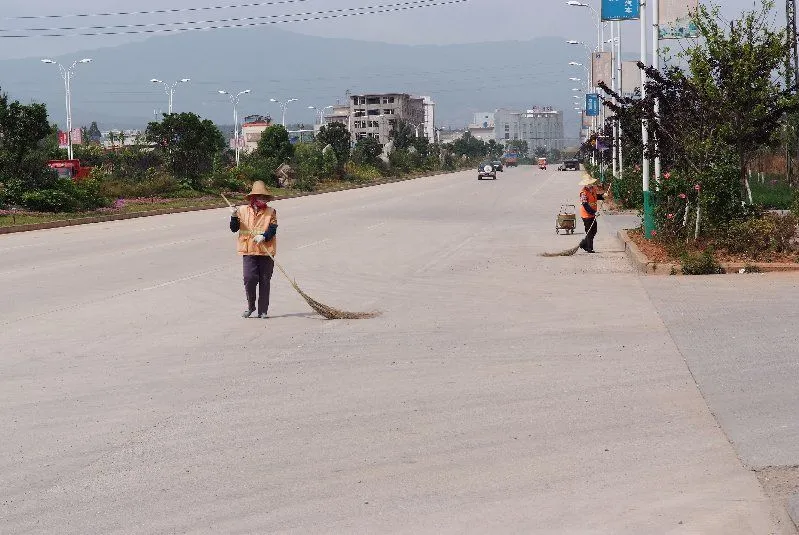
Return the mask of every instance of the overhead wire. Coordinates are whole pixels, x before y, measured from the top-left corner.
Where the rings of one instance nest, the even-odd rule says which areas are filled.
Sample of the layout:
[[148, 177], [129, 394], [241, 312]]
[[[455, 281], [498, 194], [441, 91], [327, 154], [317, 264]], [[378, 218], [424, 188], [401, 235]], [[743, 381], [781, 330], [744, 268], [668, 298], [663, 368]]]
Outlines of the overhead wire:
[[232, 4], [201, 7], [173, 8], [136, 11], [128, 11], [89, 13], [56, 14], [44, 15], [25, 15], [19, 16], [3, 17], [3, 20], [24, 20], [47, 19], [78, 18], [104, 17], [115, 16], [128, 16], [181, 13], [190, 12], [197, 12], [230, 9], [271, 6], [309, 2], [314, 0], [273, 0], [269, 1], [244, 3], [242, 4]]
[[[170, 33], [219, 29], [256, 27], [277, 24], [304, 22], [397, 12], [433, 7], [466, 3], [471, 0], [413, 0], [413, 1], [391, 4], [387, 4], [304, 13], [223, 19], [212, 21], [201, 21], [99, 26], [80, 28], [48, 28], [21, 30], [0, 29], [0, 32], [34, 31], [39, 32], [76, 32], [72, 33], [0, 34], [0, 38], [64, 37], [125, 35]], [[160, 26], [172, 26], [180, 24], [210, 24], [206, 26], [171, 28]], [[286, 18], [284, 20], [261, 20], [276, 17]], [[259, 22], [236, 22], [235, 21], [259, 20]], [[88, 32], [78, 31], [82, 29], [96, 30]], [[231, 24], [223, 24], [227, 22], [235, 22]], [[129, 30], [123, 28], [135, 28]]]

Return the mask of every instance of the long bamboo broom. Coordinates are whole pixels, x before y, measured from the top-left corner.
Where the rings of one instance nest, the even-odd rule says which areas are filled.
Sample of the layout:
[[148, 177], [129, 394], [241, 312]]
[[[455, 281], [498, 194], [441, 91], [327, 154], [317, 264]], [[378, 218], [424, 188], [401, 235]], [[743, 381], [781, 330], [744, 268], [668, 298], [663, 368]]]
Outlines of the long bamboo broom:
[[[324, 304], [314, 299], [307, 294], [300, 288], [295, 279], [291, 278], [282, 265], [278, 263], [273, 255], [268, 251], [265, 252], [272, 258], [279, 270], [291, 285], [316, 313], [329, 320], [338, 319], [369, 319], [374, 318], [380, 315], [380, 311], [366, 312], [351, 312], [338, 309]], [[221, 196], [231, 208], [235, 208], [222, 193]]]

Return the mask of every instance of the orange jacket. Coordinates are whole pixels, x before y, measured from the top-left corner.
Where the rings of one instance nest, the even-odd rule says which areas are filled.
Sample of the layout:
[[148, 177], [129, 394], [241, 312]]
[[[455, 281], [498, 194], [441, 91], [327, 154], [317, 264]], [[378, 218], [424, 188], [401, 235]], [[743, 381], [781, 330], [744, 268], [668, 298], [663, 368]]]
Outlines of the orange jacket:
[[276, 236], [272, 239], [258, 244], [252, 239], [257, 235], [265, 233], [271, 224], [277, 225], [277, 214], [276, 210], [270, 207], [263, 211], [257, 212], [249, 205], [238, 207], [238, 213], [240, 225], [238, 240], [238, 253], [242, 255], [265, 256], [269, 253], [276, 256], [276, 246], [277, 240]]
[[[598, 208], [598, 196], [594, 187], [589, 186], [585, 186], [580, 193], [580, 208], [581, 218], [586, 219], [590, 219], [595, 217], [595, 214]], [[584, 206], [586, 203], [593, 209], [594, 213], [590, 213]]]

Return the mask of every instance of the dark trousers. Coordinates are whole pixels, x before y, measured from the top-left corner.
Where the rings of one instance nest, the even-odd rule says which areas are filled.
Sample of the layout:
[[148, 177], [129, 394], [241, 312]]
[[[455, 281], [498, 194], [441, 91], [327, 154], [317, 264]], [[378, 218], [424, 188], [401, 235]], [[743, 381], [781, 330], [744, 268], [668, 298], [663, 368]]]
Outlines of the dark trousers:
[[274, 260], [268, 256], [244, 255], [243, 258], [243, 277], [246, 296], [248, 304], [249, 310], [256, 310], [256, 291], [260, 285], [257, 308], [258, 314], [265, 314], [268, 312], [270, 296], [271, 280], [274, 268]]
[[598, 230], [598, 226], [595, 218], [582, 218], [585, 227], [586, 235], [584, 239], [580, 243], [581, 248], [587, 251], [594, 251], [594, 238], [596, 235]]

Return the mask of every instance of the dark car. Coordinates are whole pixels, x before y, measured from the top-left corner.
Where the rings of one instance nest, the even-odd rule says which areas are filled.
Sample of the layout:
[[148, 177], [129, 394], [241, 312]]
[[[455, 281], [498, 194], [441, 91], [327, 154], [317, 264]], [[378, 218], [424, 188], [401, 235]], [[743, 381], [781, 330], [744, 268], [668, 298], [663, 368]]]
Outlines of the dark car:
[[496, 174], [497, 172], [492, 162], [487, 161], [480, 164], [478, 168], [478, 180], [482, 180], [484, 178], [490, 178], [496, 180], [497, 176]]
[[492, 164], [495, 170], [500, 172], [504, 172], [504, 166], [502, 162], [500, 161], [493, 161]]
[[579, 160], [572, 159], [570, 160], [565, 160], [558, 168], [558, 170], [563, 171], [580, 171], [580, 164]]

